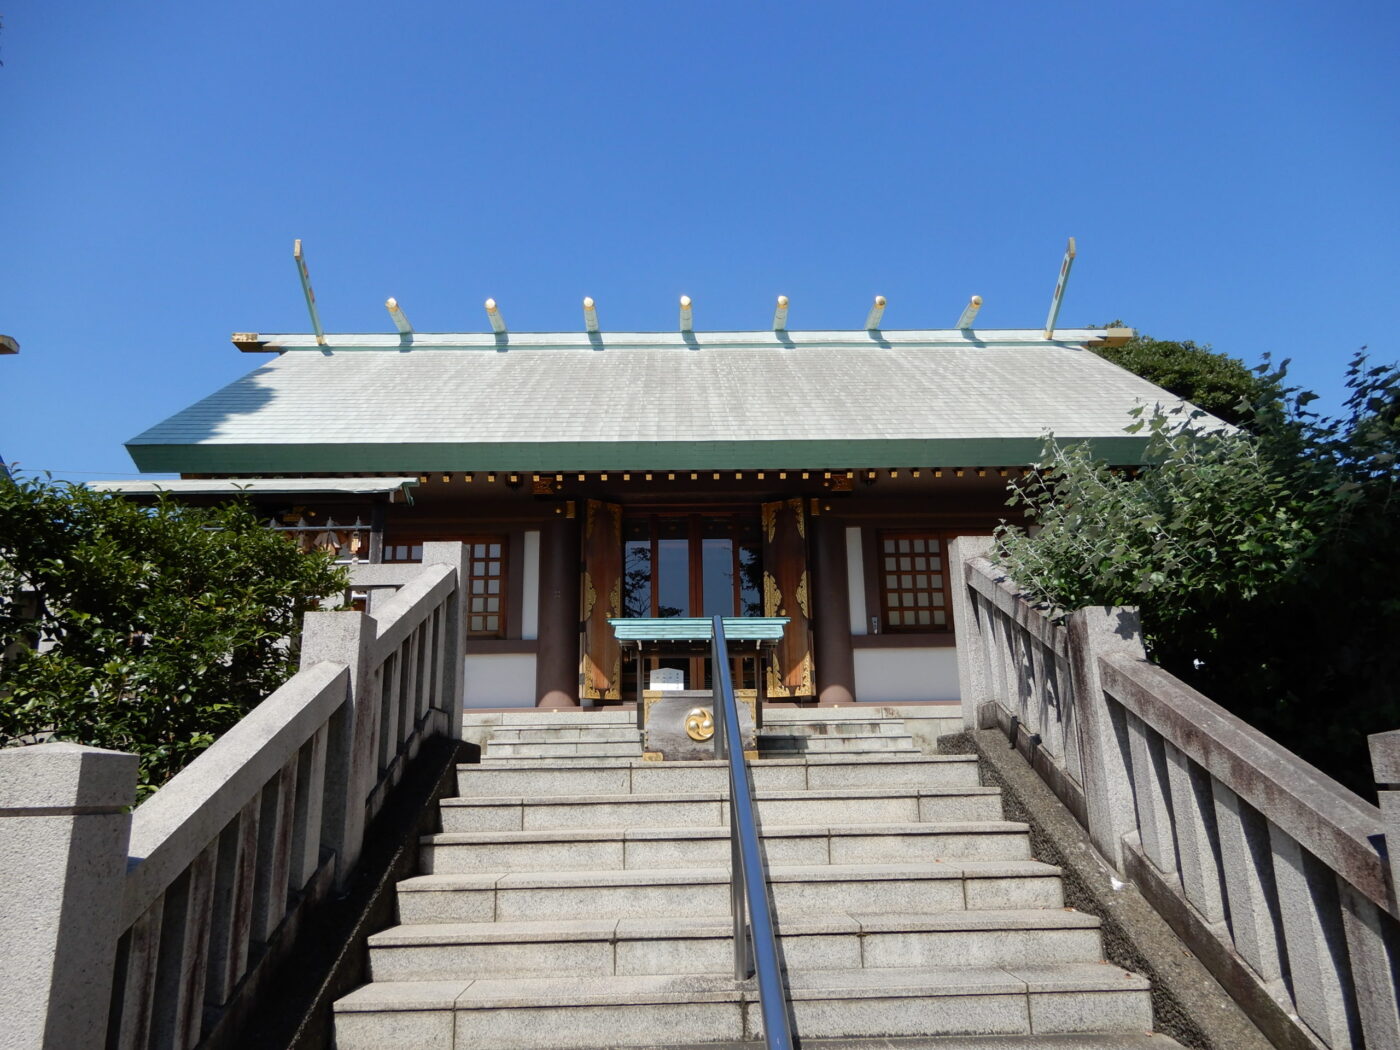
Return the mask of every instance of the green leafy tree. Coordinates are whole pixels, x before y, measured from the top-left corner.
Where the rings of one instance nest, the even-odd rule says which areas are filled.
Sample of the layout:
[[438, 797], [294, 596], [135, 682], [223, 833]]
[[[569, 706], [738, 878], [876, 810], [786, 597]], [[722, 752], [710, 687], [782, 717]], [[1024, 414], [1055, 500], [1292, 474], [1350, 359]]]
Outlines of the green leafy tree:
[[1394, 555], [1400, 544], [1400, 368], [1371, 366], [1358, 354], [1348, 370], [1349, 399], [1342, 419], [1323, 418], [1307, 408], [1315, 396], [1285, 387], [1285, 370], [1260, 370], [1260, 396], [1246, 419], [1249, 430], [1221, 432], [1195, 420], [1158, 414], [1137, 423], [1149, 431], [1148, 467], [1139, 472], [1118, 471], [1094, 460], [1087, 448], [1048, 442], [1039, 473], [1022, 483], [1011, 496], [1039, 530], [1003, 526], [999, 533], [1003, 562], [1030, 597], [1059, 610], [1098, 604], [1139, 606], [1152, 658], [1359, 792], [1371, 790], [1365, 735], [1400, 727], [1400, 559]]
[[0, 744], [49, 737], [133, 752], [140, 756], [142, 796], [171, 777], [295, 671], [300, 615], [345, 587], [344, 575], [324, 553], [302, 553], [283, 536], [268, 529], [243, 502], [201, 509], [163, 499], [151, 507], [70, 485], [21, 477], [0, 480], [0, 653]]
[[[1121, 346], [1095, 348], [1093, 352], [1192, 403], [1220, 419], [1232, 424], [1246, 424], [1252, 414], [1251, 408], [1264, 392], [1260, 378], [1240, 360], [1195, 342], [1160, 340], [1139, 333]], [[1116, 320], [1108, 327], [1121, 327], [1124, 323]]]

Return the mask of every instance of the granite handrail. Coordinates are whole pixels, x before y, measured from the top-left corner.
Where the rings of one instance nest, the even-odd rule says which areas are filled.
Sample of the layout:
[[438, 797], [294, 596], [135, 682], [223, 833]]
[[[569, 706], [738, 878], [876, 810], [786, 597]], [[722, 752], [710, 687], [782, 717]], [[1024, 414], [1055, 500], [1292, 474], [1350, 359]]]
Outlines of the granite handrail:
[[[1135, 608], [1080, 608], [1059, 620], [1021, 598], [1008, 574], [989, 560], [987, 542], [963, 537], [952, 546], [959, 666], [966, 726], [1003, 729], [1085, 827], [1101, 855], [1140, 890], [1266, 1034], [1282, 1047], [1400, 1047], [1400, 912], [1396, 905], [1393, 853], [1400, 853], [1400, 821], [1384, 819], [1383, 812], [1146, 658]], [[1400, 746], [1396, 733], [1371, 738], [1379, 782], [1395, 781], [1379, 756]]]
[[[1021, 598], [1012, 582], [983, 555], [990, 539], [962, 537], [955, 541], [965, 553], [974, 542], [977, 549], [961, 561], [952, 549], [949, 574], [964, 585], [953, 588], [955, 622], [976, 622], [992, 641], [980, 654], [979, 665], [973, 670], [978, 683], [962, 683], [963, 701], [983, 687], [1007, 702], [998, 710], [1015, 740], [1019, 733], [1037, 746], [1027, 757], [1037, 757], [1042, 774], [1052, 779], [1057, 792], [1081, 820], [1085, 820], [1079, 712], [1071, 682], [1070, 651], [1067, 627]], [[960, 676], [968, 672], [960, 654]], [[961, 655], [962, 635], [958, 639]]]
[[403, 572], [403, 583], [374, 612], [310, 612], [303, 620], [300, 669], [132, 814], [122, 812], [121, 793], [134, 794], [133, 757], [64, 743], [25, 749], [23, 768], [57, 774], [46, 806], [9, 807], [0, 797], [0, 828], [6, 844], [23, 836], [22, 821], [35, 819], [34, 867], [61, 900], [111, 902], [103, 922], [56, 923], [45, 949], [51, 958], [33, 960], [33, 990], [9, 987], [4, 996], [24, 1005], [11, 1030], [34, 1034], [34, 1046], [103, 1046], [137, 1050], [231, 1044], [241, 1023], [255, 1011], [260, 989], [296, 940], [311, 909], [354, 877], [367, 826], [429, 737], [461, 737], [466, 556], [460, 543], [424, 544], [424, 564]]
[[[178, 776], [134, 812], [122, 916], [124, 926], [132, 927], [168, 887], [192, 866], [211, 841], [208, 829], [227, 827], [247, 804], [286, 769], [290, 797], [297, 802], [290, 826], [302, 850], [294, 865], [293, 884], [303, 886], [320, 857], [309, 849], [317, 843], [322, 784], [299, 784], [304, 748], [309, 772], [324, 764], [329, 722], [347, 701], [348, 672], [343, 666], [323, 661], [300, 672], [274, 692], [198, 758], [191, 777]], [[298, 759], [296, 770], [287, 767], [292, 758]]]

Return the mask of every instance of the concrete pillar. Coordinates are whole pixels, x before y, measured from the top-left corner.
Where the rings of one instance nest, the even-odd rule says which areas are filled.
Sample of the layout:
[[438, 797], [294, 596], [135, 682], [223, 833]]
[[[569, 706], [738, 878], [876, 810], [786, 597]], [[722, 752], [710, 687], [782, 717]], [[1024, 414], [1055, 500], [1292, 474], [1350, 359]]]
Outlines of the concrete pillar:
[[536, 707], [551, 709], [579, 707], [579, 613], [580, 537], [578, 521], [559, 515], [543, 524], [540, 538], [540, 584], [536, 670]]
[[960, 693], [964, 727], [969, 730], [979, 729], [978, 712], [981, 704], [994, 699], [988, 673], [988, 639], [983, 636], [984, 626], [973, 605], [966, 578], [966, 563], [976, 557], [984, 557], [993, 549], [994, 539], [989, 536], [958, 536], [949, 545], [946, 570], [948, 588], [951, 595]]
[[1210, 774], [1169, 741], [1164, 741], [1175, 831], [1175, 842], [1183, 891], [1187, 899], [1209, 923], [1222, 924], [1226, 921], [1226, 900], [1224, 894], [1224, 879], [1213, 844], [1219, 842], [1219, 830], [1217, 825]]
[[1352, 1047], [1351, 1032], [1356, 1029], [1355, 1006], [1351, 974], [1346, 962], [1346, 943], [1335, 874], [1271, 821], [1267, 822], [1291, 985], [1297, 1012], [1326, 1046], [1340, 1049]]
[[1212, 786], [1221, 853], [1221, 866], [1231, 913], [1230, 924], [1234, 947], [1265, 982], [1279, 981], [1282, 975], [1280, 949], [1281, 931], [1277, 893], [1273, 882], [1271, 852], [1267, 820], [1217, 779]]
[[62, 1049], [104, 1046], [120, 926], [131, 819], [129, 808], [134, 803], [138, 764], [137, 756], [66, 743], [47, 744], [0, 750], [0, 868], [4, 870], [5, 890], [0, 899], [0, 1011], [5, 1045]]
[[852, 703], [855, 699], [855, 672], [849, 620], [849, 602], [844, 525], [833, 518], [811, 518], [814, 593], [812, 607], [816, 637], [815, 668], [819, 706]]
[[450, 564], [457, 572], [457, 583], [448, 607], [445, 651], [442, 655], [444, 663], [444, 687], [451, 693], [445, 706], [448, 714], [448, 735], [455, 740], [462, 740], [464, 703], [465, 661], [467, 638], [467, 582], [469, 557], [466, 545], [459, 542], [428, 542], [424, 544], [423, 564]]
[[1384, 824], [1389, 866], [1393, 877], [1392, 884], [1400, 896], [1400, 729], [1368, 736], [1368, 744], [1372, 762], [1374, 782], [1378, 785], [1377, 796]]
[[1126, 756], [1130, 746], [1127, 713], [1104, 696], [1099, 668], [1099, 658], [1112, 652], [1123, 652], [1145, 660], [1138, 612], [1133, 608], [1091, 607], [1071, 612], [1067, 624], [1073, 687], [1073, 701], [1080, 715], [1085, 797], [1090, 837], [1099, 852], [1122, 873], [1123, 869], [1122, 838], [1137, 827], [1131, 776]]
[[356, 612], [308, 612], [303, 619], [300, 664], [303, 669], [324, 660], [349, 668], [348, 703], [332, 720], [326, 755], [327, 792], [323, 801], [323, 823], [327, 830], [327, 845], [336, 851], [336, 887], [345, 889], [362, 850], [366, 819], [366, 801], [374, 786], [378, 773], [374, 731], [378, 713], [373, 670], [370, 664], [370, 649], [374, 634], [374, 622], [367, 614]]

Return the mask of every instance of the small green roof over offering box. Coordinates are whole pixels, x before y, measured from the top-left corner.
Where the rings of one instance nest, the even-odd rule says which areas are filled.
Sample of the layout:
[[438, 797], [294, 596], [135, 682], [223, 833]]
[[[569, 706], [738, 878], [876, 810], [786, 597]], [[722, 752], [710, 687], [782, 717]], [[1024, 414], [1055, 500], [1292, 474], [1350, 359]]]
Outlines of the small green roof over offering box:
[[1140, 462], [1145, 439], [1125, 432], [1135, 405], [1179, 406], [1180, 400], [1084, 348], [1128, 336], [1128, 330], [1058, 330], [1050, 340], [1040, 330], [948, 330], [918, 331], [406, 334], [309, 336], [238, 334], [243, 349], [274, 351], [280, 355], [126, 443], [139, 469], [193, 474], [346, 473], [495, 470], [732, 469], [1030, 464], [1036, 460], [1047, 431], [1062, 439], [1090, 439], [1106, 459], [1123, 464]]

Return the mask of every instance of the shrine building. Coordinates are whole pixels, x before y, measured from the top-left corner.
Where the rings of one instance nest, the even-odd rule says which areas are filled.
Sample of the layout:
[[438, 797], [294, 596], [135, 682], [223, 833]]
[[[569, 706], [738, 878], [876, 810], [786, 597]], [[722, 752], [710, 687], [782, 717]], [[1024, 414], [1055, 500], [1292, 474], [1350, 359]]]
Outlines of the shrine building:
[[[1125, 432], [1135, 405], [1178, 406], [1179, 399], [1091, 352], [1131, 337], [1127, 328], [984, 330], [965, 318], [948, 330], [885, 330], [880, 299], [861, 330], [788, 331], [784, 299], [769, 330], [695, 332], [687, 299], [674, 332], [605, 332], [586, 299], [583, 331], [540, 333], [511, 332], [490, 301], [488, 333], [418, 334], [390, 299], [396, 334], [234, 334], [241, 352], [272, 355], [243, 377], [134, 437], [126, 446], [141, 471], [178, 473], [180, 480], [97, 483], [95, 487], [140, 498], [162, 489], [194, 502], [218, 501], [242, 491], [271, 523], [348, 561], [409, 562], [420, 559], [424, 541], [459, 540], [471, 545], [467, 703], [482, 707], [591, 707], [630, 700], [637, 672], [607, 622], [610, 618], [733, 615], [788, 617], [766, 684], [768, 700], [824, 704], [958, 699], [947, 543], [959, 534], [985, 534], [1016, 513], [1006, 506], [1008, 481], [1036, 463], [1045, 437], [1089, 441], [1108, 462], [1139, 464], [1147, 438]], [[690, 688], [708, 687], [705, 660], [673, 660]]]

